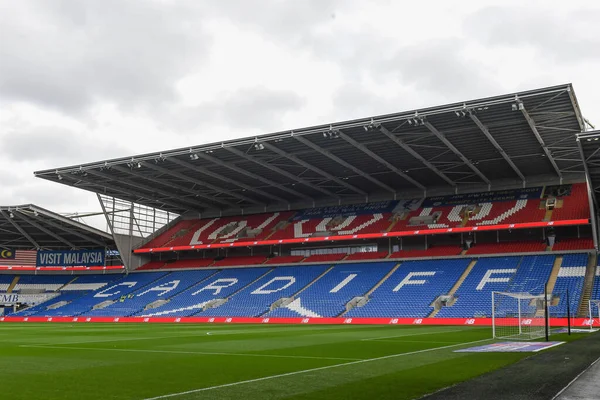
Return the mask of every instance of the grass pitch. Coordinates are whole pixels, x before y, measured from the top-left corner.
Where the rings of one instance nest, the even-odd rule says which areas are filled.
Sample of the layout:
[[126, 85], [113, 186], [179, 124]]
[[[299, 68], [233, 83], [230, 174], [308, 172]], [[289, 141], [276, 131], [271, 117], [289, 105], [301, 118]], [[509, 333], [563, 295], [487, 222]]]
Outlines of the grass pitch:
[[[183, 400], [200, 399], [328, 399], [413, 399], [512, 363], [531, 354], [525, 353], [455, 353], [454, 350], [492, 342], [490, 328], [434, 326], [342, 326], [254, 325], [64, 324], [0, 323], [0, 399], [134, 399], [138, 400], [163, 399]], [[565, 340], [566, 336], [562, 335], [552, 339]]]

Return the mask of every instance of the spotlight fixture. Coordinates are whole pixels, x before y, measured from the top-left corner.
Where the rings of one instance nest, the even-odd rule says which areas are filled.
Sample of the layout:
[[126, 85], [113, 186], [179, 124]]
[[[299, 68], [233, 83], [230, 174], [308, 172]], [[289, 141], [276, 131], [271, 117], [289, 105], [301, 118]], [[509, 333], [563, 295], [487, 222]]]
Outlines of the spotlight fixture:
[[10, 211], [9, 216], [11, 219], [15, 217], [14, 216], [13, 212], [11, 212]]
[[58, 173], [57, 177], [59, 181], [64, 179], [63, 178], [60, 174], [59, 174]]
[[194, 153], [193, 153], [189, 155], [190, 159], [193, 160], [198, 160], [199, 158], [198, 154]]
[[265, 148], [263, 144], [261, 143], [256, 143], [254, 146], [255, 149], [258, 150], [263, 150]]

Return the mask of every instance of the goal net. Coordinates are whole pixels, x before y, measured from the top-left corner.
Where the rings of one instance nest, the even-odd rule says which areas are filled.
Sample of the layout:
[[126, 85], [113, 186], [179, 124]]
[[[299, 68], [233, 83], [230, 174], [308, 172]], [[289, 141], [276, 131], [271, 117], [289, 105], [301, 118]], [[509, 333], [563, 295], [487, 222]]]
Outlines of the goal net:
[[546, 311], [544, 298], [543, 294], [494, 292], [492, 294], [492, 315], [493, 337], [515, 340], [526, 340], [537, 339], [545, 337], [546, 327]]

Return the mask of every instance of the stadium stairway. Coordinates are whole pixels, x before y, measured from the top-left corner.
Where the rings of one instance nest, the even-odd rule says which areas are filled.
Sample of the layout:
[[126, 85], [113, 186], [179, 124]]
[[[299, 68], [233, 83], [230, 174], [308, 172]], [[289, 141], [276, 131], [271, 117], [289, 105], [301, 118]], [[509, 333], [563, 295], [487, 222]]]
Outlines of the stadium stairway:
[[548, 293], [552, 293], [557, 280], [559, 271], [561, 267], [563, 260], [563, 256], [557, 256], [554, 262], [552, 270], [549, 278], [547, 284], [547, 291]]
[[588, 260], [588, 263], [584, 280], [584, 285], [577, 313], [577, 317], [585, 318], [589, 316], [589, 300], [591, 300], [594, 283], [595, 276], [597, 265], [597, 253], [590, 253]]
[[[454, 295], [468, 276], [471, 271], [472, 271], [478, 260], [477, 259], [473, 259], [469, 264], [463, 273], [448, 293], [449, 296], [454, 296]], [[437, 315], [440, 310], [441, 309], [434, 309], [430, 315], [427, 317], [432, 318], [433, 318]]]
[[18, 276], [15, 276], [12, 282], [7, 289], [7, 293], [12, 293], [12, 292], [14, 288], [18, 283], [20, 279], [20, 276], [16, 275]]

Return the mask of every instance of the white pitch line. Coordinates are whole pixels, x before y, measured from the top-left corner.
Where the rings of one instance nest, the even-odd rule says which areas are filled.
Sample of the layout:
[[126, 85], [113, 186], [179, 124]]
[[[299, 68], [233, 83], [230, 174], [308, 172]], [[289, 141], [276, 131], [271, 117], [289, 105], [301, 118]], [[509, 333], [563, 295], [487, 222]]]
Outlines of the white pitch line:
[[140, 349], [126, 349], [104, 348], [74, 347], [70, 346], [36, 345], [20, 345], [19, 347], [33, 348], [60, 349], [87, 350], [113, 351], [124, 352], [158, 353], [196, 355], [208, 355], [231, 356], [256, 357], [281, 358], [306, 359], [331, 360], [359, 361], [364, 359], [350, 358], [327, 357], [311, 356], [279, 355], [275, 354], [243, 353], [211, 352], [204, 352], [200, 351], [196, 352], [192, 351], [162, 350]]
[[399, 335], [389, 336], [383, 337], [371, 338], [361, 339], [361, 341], [373, 341], [383, 339], [397, 338], [404, 337], [417, 336], [433, 334], [449, 333], [456, 332], [461, 332], [467, 330], [465, 329], [461, 329], [457, 330], [453, 330], [439, 331], [420, 333], [411, 334]]
[[143, 399], [144, 400], [157, 400], [176, 397], [201, 392], [229, 387], [279, 378], [297, 375], [340, 367], [344, 366], [355, 365], [370, 362], [405, 356], [446, 349], [466, 345], [478, 343], [486, 341], [490, 341], [495, 339], [484, 339], [475, 341], [446, 346], [427, 349], [404, 353], [390, 355], [369, 359], [360, 360], [344, 363], [321, 367], [268, 376], [265, 377], [230, 383], [203, 388], [174, 393]]
[[[191, 333], [183, 335], [156, 336], [150, 337], [139, 337], [115, 339], [96, 340], [63, 342], [57, 343], [38, 343], [35, 345], [46, 346], [57, 344], [57, 345], [80, 344], [106, 343], [111, 342], [131, 341], [154, 340], [192, 337], [209, 336], [219, 336], [243, 334], [251, 333], [270, 332], [275, 333], [281, 331], [276, 328], [266, 329], [236, 330], [228, 331], [223, 328], [222, 330], [214, 329], [216, 327], [211, 327], [211, 331], [204, 331], [196, 333]], [[312, 329], [306, 328], [296, 329], [290, 328], [285, 331], [306, 331], [310, 332], [328, 330], [332, 330], [328, 328], [316, 328]]]

